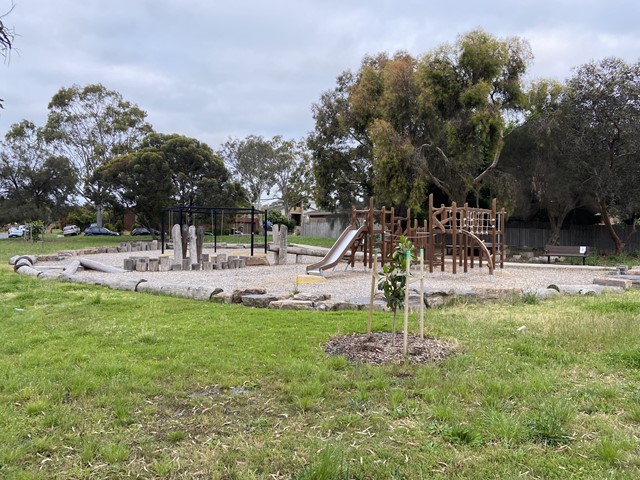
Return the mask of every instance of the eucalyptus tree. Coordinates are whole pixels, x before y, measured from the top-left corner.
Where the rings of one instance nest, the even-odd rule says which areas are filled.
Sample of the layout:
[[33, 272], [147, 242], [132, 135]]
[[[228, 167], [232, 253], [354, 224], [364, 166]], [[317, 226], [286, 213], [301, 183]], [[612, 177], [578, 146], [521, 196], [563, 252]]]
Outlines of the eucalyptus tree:
[[31, 122], [25, 120], [11, 126], [0, 146], [0, 194], [5, 200], [2, 218], [6, 221], [22, 221], [28, 219], [48, 221], [65, 206], [71, 203], [77, 180], [74, 170], [67, 158], [54, 155], [45, 142], [42, 129], [37, 127]]
[[338, 87], [322, 95], [320, 102], [314, 106], [315, 130], [307, 140], [312, 151], [320, 205], [332, 208], [342, 206], [373, 193], [399, 206], [419, 208], [423, 205], [430, 185], [436, 187], [452, 200], [463, 203], [471, 193], [477, 193], [486, 182], [498, 164], [510, 120], [516, 120], [523, 102], [523, 77], [531, 57], [529, 45], [519, 38], [498, 39], [481, 30], [474, 30], [459, 37], [455, 45], [444, 45], [416, 59], [402, 51], [390, 57], [385, 54], [365, 58], [357, 74], [345, 72], [338, 79]]
[[162, 208], [178, 205], [185, 206], [222, 206], [226, 207], [245, 206], [247, 201], [244, 189], [237, 183], [231, 181], [231, 176], [221, 160], [208, 145], [195, 139], [176, 134], [169, 135], [154, 133], [146, 137], [138, 150], [112, 160], [98, 169], [95, 175], [108, 190], [109, 194], [121, 204], [128, 207], [134, 207], [142, 223], [150, 227], [157, 227], [160, 222]]
[[243, 139], [235, 138], [229, 138], [219, 149], [218, 154], [230, 168], [233, 176], [248, 191], [250, 202], [257, 208], [261, 208], [261, 199], [263, 195], [271, 192], [273, 185], [273, 176], [272, 167], [276, 159], [272, 141], [256, 135], [251, 135]]
[[147, 114], [137, 106], [123, 99], [122, 95], [99, 84], [92, 84], [82, 87], [77, 85], [67, 88], [61, 88], [53, 97], [48, 106], [49, 113], [45, 131], [46, 138], [60, 154], [66, 156], [75, 167], [81, 180], [77, 193], [95, 204], [98, 224], [102, 223], [101, 210], [107, 199], [106, 189], [94, 174], [98, 167], [119, 156], [136, 150], [145, 136], [153, 130], [145, 120]]
[[282, 202], [285, 216], [289, 217], [290, 210], [293, 206], [301, 204], [306, 206], [313, 195], [313, 177], [311, 173], [311, 165], [309, 152], [304, 141], [286, 140], [279, 136], [275, 136], [271, 141], [273, 151], [272, 162], [270, 166], [272, 183], [279, 198]]
[[571, 110], [569, 119], [572, 129], [572, 138], [581, 154], [581, 169], [587, 177], [586, 187], [592, 194], [598, 206], [602, 220], [607, 227], [617, 252], [623, 251], [629, 238], [621, 238], [614, 226], [613, 216], [634, 226], [630, 235], [635, 234], [640, 212], [640, 125], [640, 63], [629, 64], [618, 58], [606, 58], [600, 61], [588, 63], [580, 67], [568, 82], [569, 99]]
[[520, 186], [530, 197], [537, 207], [545, 212], [550, 223], [551, 233], [548, 243], [555, 244], [559, 241], [561, 228], [566, 218], [571, 211], [579, 207], [592, 206], [592, 200], [586, 189], [587, 177], [582, 166], [584, 152], [577, 145], [571, 120], [573, 111], [567, 93], [566, 85], [553, 81], [540, 80], [533, 83], [527, 93], [527, 111], [525, 123], [510, 135], [504, 148], [501, 170], [507, 172]]

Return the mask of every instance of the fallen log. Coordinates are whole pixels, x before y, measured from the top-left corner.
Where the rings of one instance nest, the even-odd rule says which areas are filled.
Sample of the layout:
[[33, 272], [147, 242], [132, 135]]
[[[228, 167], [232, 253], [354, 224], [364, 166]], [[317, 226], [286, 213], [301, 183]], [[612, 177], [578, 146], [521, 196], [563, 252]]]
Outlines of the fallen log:
[[102, 281], [102, 285], [106, 286], [112, 289], [126, 291], [137, 291], [138, 286], [142, 283], [147, 281], [144, 279], [123, 279], [111, 278], [107, 278]]
[[214, 295], [223, 291], [219, 288], [209, 287], [200, 287], [175, 284], [162, 284], [151, 282], [144, 282], [139, 284], [136, 291], [156, 294], [167, 295], [198, 300], [203, 300], [208, 301]]
[[73, 260], [64, 270], [61, 275], [68, 276], [75, 275], [77, 271], [80, 266], [80, 261], [78, 260]]
[[27, 265], [23, 265], [16, 269], [16, 273], [30, 276], [37, 277], [42, 273], [40, 271], [32, 267]]
[[108, 273], [124, 273], [125, 271], [124, 269], [108, 265], [92, 260], [82, 258], [79, 259], [80, 265], [87, 269]]

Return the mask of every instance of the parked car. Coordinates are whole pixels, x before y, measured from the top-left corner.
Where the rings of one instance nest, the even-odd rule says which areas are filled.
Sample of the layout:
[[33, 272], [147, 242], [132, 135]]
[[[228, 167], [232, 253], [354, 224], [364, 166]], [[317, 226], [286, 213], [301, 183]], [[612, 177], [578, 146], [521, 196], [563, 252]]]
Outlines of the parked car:
[[119, 234], [120, 233], [110, 231], [110, 230], [104, 227], [92, 226], [90, 226], [84, 230], [84, 234], [87, 236], [103, 235], [110, 236], [118, 236]]
[[25, 225], [21, 225], [17, 227], [13, 227], [9, 228], [8, 233], [9, 238], [23, 237], [26, 229]]
[[78, 226], [74, 225], [68, 225], [63, 228], [63, 235], [66, 236], [73, 236], [81, 234], [81, 230]]
[[[145, 227], [136, 227], [131, 231], [131, 235], [133, 236], [144, 235], [151, 235], [151, 231], [147, 228]], [[160, 235], [160, 231], [158, 230], [152, 229], [154, 235]]]

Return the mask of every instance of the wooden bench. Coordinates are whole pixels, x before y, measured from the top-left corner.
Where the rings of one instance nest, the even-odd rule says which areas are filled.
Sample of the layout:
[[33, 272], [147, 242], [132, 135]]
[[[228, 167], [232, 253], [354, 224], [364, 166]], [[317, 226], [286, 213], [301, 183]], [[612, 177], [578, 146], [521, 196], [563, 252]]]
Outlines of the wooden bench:
[[589, 246], [566, 246], [546, 245], [544, 254], [548, 256], [548, 263], [550, 263], [551, 256], [578, 257], [582, 257], [584, 266], [586, 263], [586, 259], [589, 255]]

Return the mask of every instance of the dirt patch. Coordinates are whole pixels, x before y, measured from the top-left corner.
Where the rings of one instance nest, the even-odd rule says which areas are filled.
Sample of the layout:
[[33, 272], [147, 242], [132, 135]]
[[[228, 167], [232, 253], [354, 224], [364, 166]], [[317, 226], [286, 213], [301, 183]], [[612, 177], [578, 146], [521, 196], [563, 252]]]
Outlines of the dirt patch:
[[[351, 361], [376, 364], [402, 363], [405, 359], [403, 352], [403, 333], [396, 334], [396, 343], [394, 347], [392, 333], [357, 334], [331, 337], [324, 351], [331, 355], [343, 355]], [[438, 363], [459, 350], [459, 345], [427, 336], [423, 339], [414, 335], [408, 335], [408, 361], [415, 364]]]

